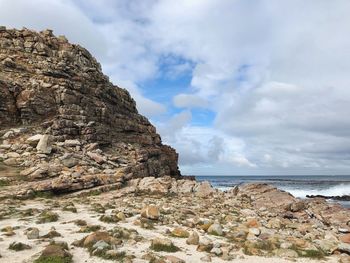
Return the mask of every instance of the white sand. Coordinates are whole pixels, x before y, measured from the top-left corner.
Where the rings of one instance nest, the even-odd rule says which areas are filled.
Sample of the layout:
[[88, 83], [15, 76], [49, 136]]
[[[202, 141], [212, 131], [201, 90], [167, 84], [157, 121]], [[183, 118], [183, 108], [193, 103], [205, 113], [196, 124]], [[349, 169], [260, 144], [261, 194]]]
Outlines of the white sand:
[[[165, 234], [166, 229], [172, 226], [156, 226], [156, 229], [149, 230], [136, 226], [131, 223], [138, 217], [127, 218], [125, 222], [113, 223], [110, 224], [99, 221], [99, 214], [89, 211], [90, 206], [82, 205], [75, 205], [79, 213], [73, 213], [68, 211], [52, 210], [60, 215], [58, 222], [39, 224], [35, 223], [36, 215], [27, 221], [15, 219], [0, 220], [0, 228], [7, 226], [18, 227], [20, 228], [15, 230], [16, 235], [10, 237], [2, 236], [3, 240], [0, 243], [0, 253], [2, 256], [0, 262], [9, 263], [32, 262], [39, 254], [42, 249], [48, 244], [50, 240], [28, 240], [24, 234], [24, 230], [30, 227], [37, 227], [40, 231], [40, 235], [44, 235], [50, 231], [53, 226], [62, 236], [53, 239], [59, 241], [66, 241], [69, 245], [74, 241], [80, 239], [90, 233], [77, 233], [80, 227], [75, 225], [72, 221], [78, 219], [86, 220], [88, 224], [95, 224], [110, 229], [117, 225], [123, 227], [136, 229], [141, 236], [148, 240], [132, 244], [125, 244], [120, 251], [125, 251], [129, 254], [134, 254], [137, 258], [132, 262], [139, 263], [146, 263], [149, 262], [139, 258], [149, 252], [150, 240], [155, 237], [166, 237], [171, 239], [175, 245], [181, 248], [181, 251], [174, 253], [157, 252], [157, 254], [166, 255], [173, 255], [188, 262], [203, 262], [199, 259], [207, 254], [206, 253], [196, 251], [196, 246], [184, 243], [186, 239], [170, 237]], [[237, 259], [232, 260], [231, 262], [254, 263], [259, 262], [263, 263], [306, 262], [321, 262], [318, 260], [314, 260], [298, 258], [293, 260], [277, 258], [268, 258], [252, 256], [247, 256], [240, 252], [237, 252]], [[96, 263], [113, 262], [90, 256], [86, 249], [70, 246], [70, 251], [73, 255], [74, 262], [79, 263]], [[17, 252], [7, 249], [10, 243], [16, 241], [31, 245], [31, 249]], [[44, 208], [42, 203], [38, 201], [25, 201], [20, 209], [34, 208]], [[212, 262], [217, 263], [230, 262], [228, 261], [224, 261], [217, 257], [212, 257]], [[327, 262], [332, 263], [338, 261], [332, 256]], [[210, 236], [213, 241], [217, 240], [220, 241], [220, 237]]]

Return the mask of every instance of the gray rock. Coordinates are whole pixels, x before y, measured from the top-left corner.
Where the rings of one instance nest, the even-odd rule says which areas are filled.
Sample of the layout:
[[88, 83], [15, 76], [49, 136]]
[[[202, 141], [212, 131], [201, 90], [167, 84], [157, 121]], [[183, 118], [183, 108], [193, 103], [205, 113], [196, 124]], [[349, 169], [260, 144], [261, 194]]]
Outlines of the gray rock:
[[52, 146], [53, 140], [52, 136], [46, 134], [44, 135], [43, 135], [39, 141], [39, 142], [36, 147], [37, 151], [41, 153], [48, 154], [50, 154], [52, 150]]
[[94, 249], [102, 250], [110, 248], [110, 245], [106, 242], [102, 240], [97, 241], [93, 246], [93, 250]]
[[30, 239], [38, 239], [39, 237], [39, 229], [37, 228], [31, 228], [26, 234], [27, 238]]
[[71, 158], [67, 158], [62, 160], [62, 164], [67, 167], [70, 168], [71, 168], [77, 165], [79, 162], [78, 160], [72, 157]]
[[80, 146], [81, 144], [79, 140], [65, 140], [64, 145], [70, 147]]
[[222, 250], [219, 248], [215, 247], [209, 252], [216, 255], [217, 256], [219, 256], [223, 254]]
[[29, 144], [34, 147], [36, 147], [38, 143], [43, 136], [44, 135], [38, 134], [35, 135], [30, 137], [25, 141]]
[[341, 252], [343, 252], [349, 254], [350, 254], [350, 244], [344, 243], [340, 243], [338, 246], [338, 250]]

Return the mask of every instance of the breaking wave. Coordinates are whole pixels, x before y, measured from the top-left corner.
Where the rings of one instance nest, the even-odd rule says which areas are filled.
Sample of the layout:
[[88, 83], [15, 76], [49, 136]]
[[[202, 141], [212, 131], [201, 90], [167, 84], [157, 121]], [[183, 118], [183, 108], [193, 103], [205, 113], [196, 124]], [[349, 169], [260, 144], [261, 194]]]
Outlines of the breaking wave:
[[282, 187], [279, 188], [290, 193], [294, 196], [297, 197], [302, 198], [306, 198], [307, 195], [313, 195], [334, 196], [339, 196], [350, 195], [350, 184], [339, 184], [339, 185], [328, 187], [330, 188], [314, 189], [300, 189], [285, 187], [286, 188]]

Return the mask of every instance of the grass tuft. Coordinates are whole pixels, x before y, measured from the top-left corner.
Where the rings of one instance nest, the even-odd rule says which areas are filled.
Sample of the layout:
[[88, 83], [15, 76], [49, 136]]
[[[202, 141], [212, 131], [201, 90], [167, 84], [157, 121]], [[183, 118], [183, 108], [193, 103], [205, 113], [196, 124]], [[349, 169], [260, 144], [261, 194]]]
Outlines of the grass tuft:
[[42, 256], [40, 257], [33, 262], [36, 263], [71, 263], [73, 262], [72, 257], [64, 257], [64, 258], [56, 256], [46, 256], [42, 257]]
[[173, 245], [173, 244], [169, 246], [168, 245], [156, 244], [152, 244], [151, 247], [151, 249], [158, 252], [162, 251], [167, 252], [176, 252], [180, 250], [177, 246]]

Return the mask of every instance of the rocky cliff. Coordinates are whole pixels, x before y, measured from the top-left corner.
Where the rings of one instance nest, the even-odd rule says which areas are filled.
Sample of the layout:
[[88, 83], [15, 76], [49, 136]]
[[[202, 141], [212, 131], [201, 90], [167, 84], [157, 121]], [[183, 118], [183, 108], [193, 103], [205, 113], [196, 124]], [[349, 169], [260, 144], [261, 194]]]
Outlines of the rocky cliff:
[[[16, 166], [21, 168], [20, 176], [24, 190], [64, 192], [79, 190], [103, 185], [118, 184], [128, 179], [149, 176], [160, 177], [168, 175], [177, 178], [181, 176], [177, 166], [178, 154], [170, 147], [162, 144], [154, 126], [143, 116], [138, 113], [135, 102], [126, 90], [112, 84], [102, 72], [100, 65], [92, 55], [81, 46], [69, 43], [64, 36], [55, 37], [50, 29], [38, 33], [27, 29], [17, 30], [0, 27], [0, 133], [2, 137], [0, 149], [0, 158], [6, 166]], [[6, 178], [11, 184], [13, 178]]]

